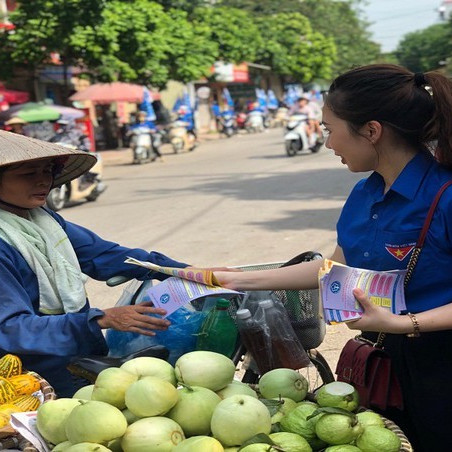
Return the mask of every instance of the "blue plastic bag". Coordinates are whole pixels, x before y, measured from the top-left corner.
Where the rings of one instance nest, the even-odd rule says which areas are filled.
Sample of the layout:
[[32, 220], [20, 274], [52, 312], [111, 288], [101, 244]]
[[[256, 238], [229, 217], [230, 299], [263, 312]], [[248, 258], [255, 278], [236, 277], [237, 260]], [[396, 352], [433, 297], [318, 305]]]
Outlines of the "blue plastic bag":
[[[168, 361], [173, 365], [181, 355], [195, 350], [196, 347], [197, 335], [206, 316], [207, 312], [200, 310], [196, 310], [190, 303], [171, 314], [167, 318], [171, 323], [170, 327], [165, 331], [156, 331], [156, 336], [147, 336], [135, 333], [125, 332], [109, 329], [106, 334], [106, 341], [109, 348], [109, 356], [118, 357], [127, 355], [153, 345], [161, 345], [166, 347], [169, 351], [169, 356]], [[146, 281], [144, 284], [140, 281], [132, 281], [124, 290], [122, 295], [115, 306], [122, 306], [130, 304], [138, 289], [140, 291], [136, 297], [135, 304], [150, 300], [146, 294], [146, 290], [152, 285], [152, 281]]]

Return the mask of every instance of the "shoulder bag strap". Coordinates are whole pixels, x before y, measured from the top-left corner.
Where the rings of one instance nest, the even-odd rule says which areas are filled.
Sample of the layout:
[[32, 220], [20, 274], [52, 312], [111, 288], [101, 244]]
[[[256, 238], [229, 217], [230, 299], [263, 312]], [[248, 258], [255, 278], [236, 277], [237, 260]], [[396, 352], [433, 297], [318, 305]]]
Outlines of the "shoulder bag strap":
[[435, 211], [438, 203], [444, 191], [452, 184], [452, 180], [442, 185], [435, 197], [431, 205], [416, 244], [410, 257], [407, 268], [407, 273], [404, 282], [405, 287], [411, 278], [415, 267], [418, 261], [420, 253], [425, 241], [426, 236], [432, 220]]

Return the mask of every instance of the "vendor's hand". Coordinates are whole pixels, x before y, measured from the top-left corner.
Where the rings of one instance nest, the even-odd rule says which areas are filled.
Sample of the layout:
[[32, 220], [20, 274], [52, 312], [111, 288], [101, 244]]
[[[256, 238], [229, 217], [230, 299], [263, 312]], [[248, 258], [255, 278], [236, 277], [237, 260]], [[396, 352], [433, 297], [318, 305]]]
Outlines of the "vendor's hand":
[[391, 313], [388, 309], [377, 306], [371, 302], [363, 290], [356, 288], [352, 291], [354, 296], [364, 310], [361, 318], [355, 321], [345, 322], [349, 329], [356, 330], [376, 332], [397, 333], [404, 333], [410, 331], [409, 324], [406, 325], [406, 316], [402, 316]]
[[104, 315], [97, 320], [99, 325], [102, 329], [107, 328], [112, 328], [121, 331], [137, 333], [153, 337], [156, 333], [151, 330], [166, 330], [171, 323], [167, 320], [148, 315], [151, 314], [164, 315], [167, 313], [164, 309], [152, 307], [152, 303], [148, 302], [144, 302], [136, 305], [121, 306], [110, 308], [104, 310]]

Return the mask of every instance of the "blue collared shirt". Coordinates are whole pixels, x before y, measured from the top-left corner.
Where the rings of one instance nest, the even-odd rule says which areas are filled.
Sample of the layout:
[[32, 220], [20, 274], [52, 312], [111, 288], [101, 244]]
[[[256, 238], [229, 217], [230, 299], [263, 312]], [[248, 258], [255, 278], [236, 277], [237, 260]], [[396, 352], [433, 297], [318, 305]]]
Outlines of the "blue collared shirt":
[[[358, 182], [347, 199], [337, 225], [338, 243], [343, 250], [347, 265], [355, 267], [376, 270], [406, 269], [413, 248], [418, 238], [429, 208], [440, 187], [447, 181], [452, 179], [452, 172], [439, 165], [430, 154], [419, 153], [408, 163], [386, 194], [384, 194], [384, 180], [378, 173], [374, 172], [369, 177]], [[452, 187], [449, 187], [442, 196], [435, 213], [419, 260], [405, 292], [408, 312], [420, 312], [450, 303], [452, 299]]]

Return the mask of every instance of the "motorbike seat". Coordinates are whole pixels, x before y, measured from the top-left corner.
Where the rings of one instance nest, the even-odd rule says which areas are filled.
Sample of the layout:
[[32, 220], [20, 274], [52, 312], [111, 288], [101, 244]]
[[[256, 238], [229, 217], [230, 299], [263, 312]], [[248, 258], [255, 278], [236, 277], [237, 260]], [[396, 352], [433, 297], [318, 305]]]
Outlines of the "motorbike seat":
[[153, 357], [162, 359], [166, 361], [169, 356], [169, 352], [167, 348], [159, 345], [154, 345], [125, 356], [117, 357], [93, 355], [82, 357], [76, 357], [71, 360], [67, 367], [72, 374], [90, 381], [90, 382], [94, 383], [98, 375], [101, 371], [111, 367], [119, 367], [127, 361], [134, 358], [141, 357]]

